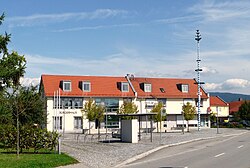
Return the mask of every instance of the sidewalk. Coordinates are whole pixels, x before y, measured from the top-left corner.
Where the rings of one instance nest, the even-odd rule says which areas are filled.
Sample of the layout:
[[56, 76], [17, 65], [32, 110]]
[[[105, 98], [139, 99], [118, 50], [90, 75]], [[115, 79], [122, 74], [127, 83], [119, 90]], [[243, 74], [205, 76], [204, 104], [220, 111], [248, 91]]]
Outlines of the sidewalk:
[[192, 141], [218, 137], [223, 136], [225, 137], [239, 135], [250, 131], [246, 130], [221, 128], [220, 127], [218, 135], [215, 127], [210, 129], [202, 129], [201, 131], [193, 130], [189, 133], [182, 134], [181, 132], [175, 133], [162, 133], [160, 138], [160, 133], [153, 133], [153, 142], [150, 141], [150, 134], [143, 134], [142, 139], [139, 143], [135, 144], [128, 143], [124, 143], [117, 141], [108, 141], [104, 143], [95, 141], [96, 140], [91, 138], [92, 142], [86, 141], [86, 139], [74, 136], [71, 134], [66, 135], [62, 143], [62, 151], [77, 159], [80, 163], [73, 165], [63, 166], [60, 168], [80, 168], [115, 167], [119, 167], [127, 163], [135, 160], [145, 156], [153, 152], [169, 146], [176, 145], [183, 143], [187, 143]]

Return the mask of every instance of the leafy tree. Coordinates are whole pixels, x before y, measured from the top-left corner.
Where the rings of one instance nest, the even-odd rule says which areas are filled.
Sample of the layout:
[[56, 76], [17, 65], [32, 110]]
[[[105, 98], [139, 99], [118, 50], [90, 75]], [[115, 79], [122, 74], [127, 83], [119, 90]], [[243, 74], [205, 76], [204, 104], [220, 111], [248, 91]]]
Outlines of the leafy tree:
[[162, 115], [162, 113], [166, 113], [164, 112], [167, 110], [163, 109], [163, 104], [164, 103], [160, 102], [159, 103], [155, 105], [151, 111], [152, 112], [156, 113], [158, 114], [154, 116], [154, 119], [157, 123], [157, 132], [159, 132], [159, 128], [158, 123], [159, 121], [160, 123], [160, 129], [162, 124], [161, 123], [161, 122], [165, 120], [166, 120], [166, 115]]
[[188, 101], [186, 105], [185, 103], [182, 107], [182, 112], [183, 110], [185, 120], [187, 121], [188, 131], [189, 133], [189, 120], [193, 120], [195, 118], [196, 112], [196, 108], [193, 106], [192, 106]]
[[6, 92], [7, 105], [6, 105], [11, 111], [13, 120], [12, 121], [15, 126], [16, 124], [17, 134], [17, 154], [19, 158], [19, 147], [20, 141], [19, 143], [20, 131], [20, 125], [32, 125], [37, 124], [41, 125], [45, 123], [46, 119], [46, 116], [43, 110], [44, 108], [43, 109], [44, 104], [38, 92], [37, 91], [36, 87], [27, 87], [29, 88], [23, 87], [13, 88], [12, 92]]
[[99, 135], [100, 122], [103, 121], [104, 117], [105, 107], [96, 104], [93, 99], [90, 99], [90, 100], [86, 102], [83, 109], [82, 110], [83, 117], [85, 114], [86, 116], [89, 121], [89, 135], [90, 133], [90, 121], [95, 121], [96, 119], [97, 123], [98, 133]]
[[[6, 83], [5, 87], [18, 86], [20, 77], [24, 76], [26, 66], [26, 62], [25, 57], [20, 55], [15, 51], [9, 52], [7, 46], [10, 41], [11, 35], [6, 33], [3, 35], [0, 34], [0, 56], [2, 56], [2, 58], [0, 60], [0, 70], [1, 68], [0, 74], [0, 78], [5, 85]], [[4, 19], [4, 15], [3, 13], [0, 17], [0, 25], [1, 25]], [[3, 90], [5, 86], [1, 85], [0, 85], [0, 90]]]
[[249, 122], [250, 118], [250, 101], [244, 101], [244, 102], [239, 108], [238, 114], [241, 120], [248, 120]]
[[215, 113], [211, 113], [210, 116], [210, 120], [213, 125], [214, 125], [215, 122], [216, 124], [216, 119], [217, 121]]
[[[134, 114], [138, 112], [138, 107], [132, 102], [124, 102], [120, 108], [119, 109], [117, 113], [120, 114]], [[132, 119], [136, 117], [126, 116], [121, 118], [124, 119], [129, 119], [127, 120]]]

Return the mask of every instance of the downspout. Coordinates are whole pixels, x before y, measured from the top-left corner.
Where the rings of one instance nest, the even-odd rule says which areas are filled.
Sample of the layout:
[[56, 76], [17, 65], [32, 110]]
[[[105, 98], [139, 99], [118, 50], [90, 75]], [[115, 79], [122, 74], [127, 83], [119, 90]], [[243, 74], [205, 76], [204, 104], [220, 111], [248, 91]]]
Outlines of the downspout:
[[134, 93], [135, 97], [136, 99], [137, 97], [137, 93], [132, 84], [130, 80], [130, 74], [127, 74], [125, 77], [127, 80]]

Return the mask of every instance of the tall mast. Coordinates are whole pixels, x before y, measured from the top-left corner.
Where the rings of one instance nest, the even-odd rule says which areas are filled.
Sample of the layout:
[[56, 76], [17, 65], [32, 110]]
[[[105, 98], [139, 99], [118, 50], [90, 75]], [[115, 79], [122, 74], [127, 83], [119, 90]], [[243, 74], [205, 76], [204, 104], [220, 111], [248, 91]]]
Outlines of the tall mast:
[[196, 34], [195, 39], [197, 42], [197, 68], [195, 71], [197, 72], [197, 78], [198, 94], [198, 131], [200, 131], [201, 123], [200, 113], [201, 113], [200, 109], [201, 101], [201, 91], [200, 93], [201, 88], [201, 84], [202, 84], [204, 83], [200, 81], [200, 73], [202, 70], [200, 67], [200, 61], [201, 63], [200, 54], [200, 48], [199, 43], [201, 39], [201, 35], [199, 31], [200, 30], [196, 30]]

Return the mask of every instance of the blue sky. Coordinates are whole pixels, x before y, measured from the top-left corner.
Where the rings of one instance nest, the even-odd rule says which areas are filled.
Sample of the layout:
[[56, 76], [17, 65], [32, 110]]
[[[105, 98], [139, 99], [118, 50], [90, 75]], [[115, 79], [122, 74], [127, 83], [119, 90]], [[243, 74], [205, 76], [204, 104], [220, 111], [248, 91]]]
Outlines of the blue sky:
[[128, 72], [137, 76], [183, 78], [195, 78], [196, 61], [196, 41], [194, 40], [196, 29], [200, 30], [202, 38], [200, 45], [201, 66], [203, 70], [200, 78], [207, 84], [203, 87], [208, 91], [230, 92], [250, 94], [250, 1], [238, 0], [233, 1], [191, 0], [180, 0], [176, 1], [164, 0], [152, 1], [142, 0], [87, 0], [77, 0], [73, 1], [59, 0], [45, 0], [41, 1], [33, 0], [20, 1], [16, 0], [0, 1], [0, 12], [5, 12], [6, 16], [4, 23], [0, 28], [0, 33], [7, 32], [13, 34], [8, 48], [26, 56], [27, 62], [26, 74], [23, 82], [37, 82], [42, 74], [98, 75], [115, 76], [125, 76]]

